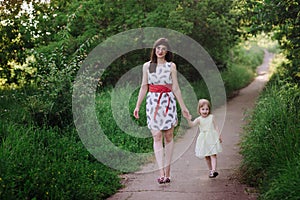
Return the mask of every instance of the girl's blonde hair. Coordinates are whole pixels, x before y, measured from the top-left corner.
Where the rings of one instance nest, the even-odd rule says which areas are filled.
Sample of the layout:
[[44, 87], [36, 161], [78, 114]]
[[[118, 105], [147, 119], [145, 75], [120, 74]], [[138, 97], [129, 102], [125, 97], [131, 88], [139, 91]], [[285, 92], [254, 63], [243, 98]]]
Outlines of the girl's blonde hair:
[[198, 103], [197, 110], [199, 115], [201, 115], [200, 112], [200, 108], [201, 108], [205, 105], [207, 105], [209, 108], [209, 113], [210, 115], [211, 107], [210, 102], [206, 99], [200, 99]]

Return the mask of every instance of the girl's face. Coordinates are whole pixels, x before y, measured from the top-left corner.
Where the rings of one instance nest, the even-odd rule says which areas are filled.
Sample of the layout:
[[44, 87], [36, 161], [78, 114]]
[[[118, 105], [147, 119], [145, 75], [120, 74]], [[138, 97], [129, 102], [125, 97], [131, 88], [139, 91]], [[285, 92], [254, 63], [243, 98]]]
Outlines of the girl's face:
[[167, 47], [164, 45], [158, 45], [155, 50], [155, 51], [157, 58], [164, 58], [167, 53]]
[[202, 106], [199, 111], [201, 116], [203, 117], [207, 117], [209, 115], [210, 111], [209, 106], [205, 104], [205, 105]]

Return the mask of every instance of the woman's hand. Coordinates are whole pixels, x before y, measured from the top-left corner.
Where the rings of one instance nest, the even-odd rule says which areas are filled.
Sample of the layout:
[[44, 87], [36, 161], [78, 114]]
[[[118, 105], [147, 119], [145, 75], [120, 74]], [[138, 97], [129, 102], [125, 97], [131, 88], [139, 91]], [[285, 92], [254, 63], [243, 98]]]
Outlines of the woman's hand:
[[140, 108], [136, 107], [133, 113], [134, 117], [137, 119], [139, 119], [139, 109]]
[[190, 119], [191, 118], [191, 114], [190, 116], [189, 112], [187, 108], [183, 108], [182, 111], [183, 116], [187, 119]]

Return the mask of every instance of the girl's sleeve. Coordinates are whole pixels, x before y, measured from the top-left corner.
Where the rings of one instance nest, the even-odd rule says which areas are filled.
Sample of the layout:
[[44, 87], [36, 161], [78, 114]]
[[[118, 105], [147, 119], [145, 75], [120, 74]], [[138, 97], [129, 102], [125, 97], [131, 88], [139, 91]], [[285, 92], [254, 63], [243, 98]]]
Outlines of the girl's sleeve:
[[193, 127], [200, 124], [200, 117], [197, 117], [196, 119], [192, 121], [188, 121], [189, 126], [192, 127]]

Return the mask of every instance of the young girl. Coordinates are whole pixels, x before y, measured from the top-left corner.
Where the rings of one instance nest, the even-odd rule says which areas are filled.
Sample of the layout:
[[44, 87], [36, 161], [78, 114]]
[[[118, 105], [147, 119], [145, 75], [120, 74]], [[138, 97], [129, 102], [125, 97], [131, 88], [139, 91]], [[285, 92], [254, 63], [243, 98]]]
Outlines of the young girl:
[[217, 153], [222, 152], [222, 147], [220, 143], [222, 143], [221, 135], [219, 131], [217, 126], [214, 121], [214, 116], [210, 112], [210, 104], [208, 100], [204, 99], [200, 99], [198, 103], [197, 111], [201, 115], [193, 121], [191, 121], [191, 114], [188, 120], [188, 124], [192, 127], [198, 125], [199, 127], [199, 134], [197, 138], [196, 144], [195, 151], [196, 156], [200, 158], [205, 158], [209, 169], [209, 178], [214, 178], [219, 175], [216, 170], [217, 162]]

